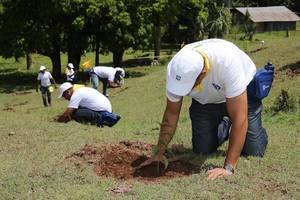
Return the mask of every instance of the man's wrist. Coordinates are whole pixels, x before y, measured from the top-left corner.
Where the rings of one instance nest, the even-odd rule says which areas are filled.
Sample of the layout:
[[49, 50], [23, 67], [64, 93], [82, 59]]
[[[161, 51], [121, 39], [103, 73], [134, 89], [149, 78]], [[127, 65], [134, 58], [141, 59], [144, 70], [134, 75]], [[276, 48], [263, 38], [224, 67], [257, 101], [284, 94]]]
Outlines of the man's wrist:
[[227, 173], [231, 175], [232, 174], [234, 174], [234, 170], [235, 171], [233, 166], [231, 164], [225, 163], [224, 165], [224, 169], [225, 169]]

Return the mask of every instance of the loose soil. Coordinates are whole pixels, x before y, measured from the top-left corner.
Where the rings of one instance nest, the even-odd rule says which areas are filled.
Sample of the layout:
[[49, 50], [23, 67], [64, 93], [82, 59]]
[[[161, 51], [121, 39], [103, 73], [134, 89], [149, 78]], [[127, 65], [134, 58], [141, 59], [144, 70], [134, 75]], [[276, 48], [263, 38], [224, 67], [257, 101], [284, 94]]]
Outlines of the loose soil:
[[20, 106], [22, 106], [28, 104], [28, 101], [24, 101], [26, 102], [23, 102], [15, 104], [5, 104], [5, 107], [1, 110], [5, 111], [14, 112], [16, 111], [15, 108], [15, 107]]
[[133, 179], [143, 181], [159, 182], [160, 181], [177, 177], [188, 176], [192, 174], [199, 173], [200, 168], [197, 166], [180, 159], [175, 161], [169, 162], [168, 166], [166, 169], [162, 163], [154, 163], [139, 169], [135, 169], [143, 162], [149, 158], [147, 155], [151, 154], [151, 150], [153, 145], [141, 142], [122, 141], [118, 144], [93, 145], [86, 144], [81, 150], [68, 157], [68, 158], [73, 160], [78, 165], [82, 165], [86, 164], [93, 165], [95, 173], [100, 176], [111, 177], [123, 180]]
[[14, 92], [10, 94], [12, 95], [25, 95], [33, 93], [29, 91], [25, 91], [23, 92]]

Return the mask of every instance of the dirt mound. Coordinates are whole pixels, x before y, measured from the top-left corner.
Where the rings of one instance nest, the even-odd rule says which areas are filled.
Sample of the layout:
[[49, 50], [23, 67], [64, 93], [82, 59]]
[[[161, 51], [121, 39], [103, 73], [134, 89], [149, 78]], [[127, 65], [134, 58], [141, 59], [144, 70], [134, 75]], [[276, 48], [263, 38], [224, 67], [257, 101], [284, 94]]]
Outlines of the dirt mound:
[[22, 92], [14, 92], [10, 94], [14, 96], [15, 95], [25, 95], [33, 93], [29, 91], [24, 91]]
[[136, 169], [137, 165], [138, 166], [148, 158], [145, 154], [151, 154], [150, 151], [153, 145], [141, 142], [135, 142], [123, 141], [118, 144], [108, 144], [99, 146], [91, 145], [85, 145], [80, 151], [73, 154], [68, 158], [74, 159], [81, 164], [89, 164], [94, 166], [94, 170], [97, 175], [101, 176], [112, 177], [123, 180], [134, 179], [145, 181], [159, 181], [172, 178], [186, 176], [199, 172], [199, 167], [191, 164], [187, 162], [180, 160], [169, 162], [167, 170], [162, 163], [154, 163], [148, 166], [146, 166], [140, 169]]

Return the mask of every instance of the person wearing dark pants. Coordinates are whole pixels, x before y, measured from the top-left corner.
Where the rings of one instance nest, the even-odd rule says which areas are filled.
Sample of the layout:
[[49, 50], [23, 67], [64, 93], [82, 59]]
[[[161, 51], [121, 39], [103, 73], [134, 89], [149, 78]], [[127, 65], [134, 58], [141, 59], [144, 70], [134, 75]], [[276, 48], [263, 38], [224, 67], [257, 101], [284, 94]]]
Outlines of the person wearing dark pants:
[[42, 96], [43, 103], [45, 107], [53, 105], [51, 103], [51, 93], [49, 89], [49, 87], [46, 87], [40, 86], [40, 89]]
[[[192, 124], [192, 134], [193, 152], [198, 153], [209, 154], [215, 152], [221, 144], [228, 139], [230, 131], [231, 123], [230, 119], [227, 112], [225, 103], [219, 104], [201, 104], [193, 99], [190, 109], [190, 116]], [[244, 146], [242, 150], [241, 155], [247, 156], [249, 155], [254, 156], [258, 156], [263, 157], [268, 141], [268, 137], [265, 130], [262, 126], [261, 117], [262, 107], [262, 103], [259, 101], [254, 101], [248, 98], [248, 128], [247, 132]]]
[[45, 107], [50, 106], [52, 105], [51, 100], [51, 90], [50, 92], [51, 83], [53, 83], [56, 89], [56, 85], [55, 81], [50, 72], [47, 71], [45, 66], [41, 66], [37, 77], [37, 85], [36, 90], [38, 93], [38, 88], [40, 89], [42, 96], [43, 103]]
[[260, 101], [255, 102], [247, 96], [247, 87], [254, 78], [256, 74], [256, 66], [248, 55], [231, 42], [219, 39], [208, 39], [186, 45], [172, 58], [167, 67], [166, 86], [166, 105], [160, 129], [159, 137], [157, 145], [158, 150], [156, 155], [154, 155], [140, 165], [141, 168], [154, 162], [161, 162], [167, 147], [175, 134], [184, 96], [188, 96], [192, 98], [192, 104], [190, 108], [190, 115], [192, 123], [192, 144], [194, 153], [209, 154], [216, 151], [218, 147], [226, 140], [229, 139], [229, 143], [223, 167], [218, 167], [208, 170], [208, 179], [212, 180], [233, 174], [238, 163], [240, 155], [263, 157], [267, 143], [267, 135], [265, 129], [262, 127], [261, 118], [262, 105]]
[[80, 123], [96, 125], [100, 127], [107, 126], [111, 127], [119, 121], [121, 117], [113, 112], [112, 114], [112, 109], [110, 101], [106, 97], [96, 90], [92, 88], [85, 87], [81, 87], [75, 90], [72, 84], [68, 82], [61, 84], [59, 91], [60, 93], [59, 98], [63, 97], [70, 101], [67, 109], [62, 114], [58, 116], [57, 121], [60, 122], [67, 122], [73, 119], [74, 120]]
[[110, 87], [112, 88], [121, 87], [123, 83], [123, 80], [125, 76], [125, 72], [124, 69], [120, 68], [116, 68], [103, 66], [97, 66], [87, 71], [89, 73], [91, 81], [92, 87], [95, 89], [97, 89], [99, 85], [99, 80], [102, 82], [103, 86], [103, 95], [107, 96], [108, 97], [109, 96], [108, 92], [108, 88]]

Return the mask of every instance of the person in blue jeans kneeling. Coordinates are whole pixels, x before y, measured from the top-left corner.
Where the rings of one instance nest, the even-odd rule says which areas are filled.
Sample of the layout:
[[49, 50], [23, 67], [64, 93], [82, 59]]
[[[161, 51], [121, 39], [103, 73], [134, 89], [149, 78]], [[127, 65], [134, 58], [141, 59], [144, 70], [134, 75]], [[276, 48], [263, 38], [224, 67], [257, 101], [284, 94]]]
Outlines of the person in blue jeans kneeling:
[[69, 104], [66, 110], [62, 114], [57, 117], [57, 122], [67, 122], [73, 119], [78, 122], [83, 123], [89, 123], [100, 127], [107, 126], [111, 127], [119, 121], [121, 117], [118, 115], [112, 112], [112, 107], [110, 102], [107, 97], [106, 97], [96, 90], [92, 88], [86, 87], [82, 87], [75, 89], [71, 83], [65, 82], [60, 86], [59, 91], [60, 92], [59, 97], [60, 98], [62, 97], [69, 101]]
[[223, 167], [217, 167], [208, 171], [208, 179], [215, 179], [233, 174], [238, 162], [240, 155], [251, 156], [263, 156], [268, 142], [266, 131], [262, 126], [261, 118], [262, 104], [260, 100], [253, 100], [247, 96], [247, 87], [252, 80], [256, 73], [256, 66], [246, 53], [245, 53], [232, 43], [221, 39], [209, 39], [186, 45], [172, 58], [167, 67], [166, 84], [166, 106], [160, 129], [158, 144], [158, 153], [154, 155], [144, 162], [138, 167], [143, 167], [152, 163], [162, 161], [167, 147], [175, 133], [182, 105], [183, 96], [189, 96], [193, 99], [190, 109], [190, 116], [192, 124], [192, 145], [194, 153], [209, 154], [215, 152], [224, 141], [229, 138], [229, 143]]

